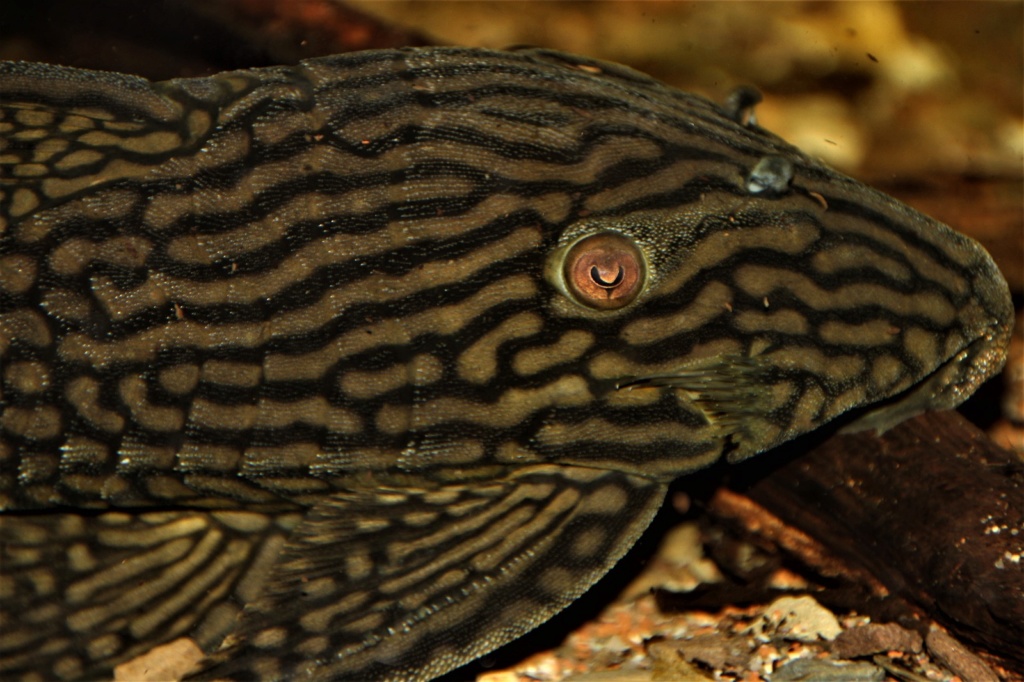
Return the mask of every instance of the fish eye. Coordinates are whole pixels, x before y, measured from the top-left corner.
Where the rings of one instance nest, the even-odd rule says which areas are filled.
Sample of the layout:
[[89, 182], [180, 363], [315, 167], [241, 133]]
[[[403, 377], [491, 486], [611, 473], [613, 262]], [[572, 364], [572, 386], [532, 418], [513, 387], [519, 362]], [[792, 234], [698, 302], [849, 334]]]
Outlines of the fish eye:
[[635, 299], [643, 287], [645, 276], [645, 261], [634, 243], [623, 235], [608, 232], [589, 236], [580, 240], [568, 250], [564, 263], [564, 278], [569, 292], [580, 303], [586, 306], [599, 309], [615, 309], [623, 307]]

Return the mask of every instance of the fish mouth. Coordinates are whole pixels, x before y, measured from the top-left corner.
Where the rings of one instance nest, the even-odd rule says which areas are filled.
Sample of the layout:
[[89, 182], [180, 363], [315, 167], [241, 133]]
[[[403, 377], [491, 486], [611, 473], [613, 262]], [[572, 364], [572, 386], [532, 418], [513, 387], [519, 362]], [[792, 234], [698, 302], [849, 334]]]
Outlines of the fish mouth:
[[1009, 343], [1014, 327], [1014, 309], [1008, 284], [989, 254], [982, 249], [979, 257], [972, 262], [971, 297], [956, 317], [963, 342], [928, 374], [902, 392], [862, 409], [862, 414], [842, 428], [841, 432], [854, 432], [872, 429], [881, 434], [905, 420], [924, 412], [956, 408], [971, 396], [981, 385], [1000, 372], [1006, 363]]
[[927, 411], [936, 411], [956, 408], [968, 398], [986, 381], [997, 374], [1006, 362], [1006, 347], [1011, 328], [992, 325], [991, 333], [982, 335], [948, 358], [925, 378], [892, 397], [856, 410], [860, 414], [840, 429], [840, 433], [854, 433], [873, 429], [879, 436], [904, 421]]
[[[1009, 286], [995, 262], [988, 253], [982, 250], [972, 269], [973, 273], [972, 291], [974, 295], [972, 303], [962, 315], [965, 327], [974, 332], [967, 335], [967, 341], [961, 349], [950, 356], [935, 373], [946, 372], [950, 374], [948, 388], [941, 392], [943, 400], [936, 401], [936, 409], [949, 409], [957, 406], [977, 390], [979, 386], [1000, 372], [1005, 365], [1010, 340], [1014, 330], [1014, 309]], [[958, 372], [950, 368], [958, 368]]]
[[954, 354], [936, 370], [935, 374], [939, 376], [946, 375], [948, 379], [943, 391], [938, 391], [933, 409], [950, 409], [956, 407], [969, 397], [984, 383], [999, 373], [1005, 365], [1008, 354], [1008, 347], [1014, 326], [1011, 318], [1003, 322], [994, 323], [984, 328], [981, 333], [963, 348]]

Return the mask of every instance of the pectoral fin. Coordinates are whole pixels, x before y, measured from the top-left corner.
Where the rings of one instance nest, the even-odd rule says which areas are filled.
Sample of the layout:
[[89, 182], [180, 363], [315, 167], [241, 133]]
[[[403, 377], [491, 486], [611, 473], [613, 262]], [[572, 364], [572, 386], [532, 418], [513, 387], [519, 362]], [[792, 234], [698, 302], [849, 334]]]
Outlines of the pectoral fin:
[[239, 636], [230, 638], [200, 679], [426, 680], [455, 668], [514, 639], [551, 617], [596, 582], [633, 544], [660, 506], [665, 490], [664, 484], [611, 471], [543, 465], [518, 471], [500, 479], [428, 490], [368, 491], [364, 493], [340, 493], [313, 508], [285, 546], [263, 597], [247, 609]]
[[628, 378], [620, 383], [619, 388], [627, 390], [646, 387], [663, 387], [681, 391], [723, 441], [730, 440], [730, 461], [740, 461], [770, 446], [775, 433], [765, 427], [764, 419], [772, 407], [766, 388], [778, 380], [776, 368], [759, 357], [753, 357], [737, 354], [725, 354], [686, 362], [668, 373]]

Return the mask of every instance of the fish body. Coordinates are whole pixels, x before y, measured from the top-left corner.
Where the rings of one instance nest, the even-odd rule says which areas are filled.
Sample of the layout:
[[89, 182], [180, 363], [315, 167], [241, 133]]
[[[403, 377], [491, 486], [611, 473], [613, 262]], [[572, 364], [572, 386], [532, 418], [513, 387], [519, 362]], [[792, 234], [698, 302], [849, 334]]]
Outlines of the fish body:
[[432, 48], [366, 52], [168, 83], [40, 64], [0, 63], [0, 540], [3, 550], [0, 667], [5, 676], [91, 677], [164, 641], [189, 635], [209, 654], [196, 678], [428, 680], [490, 651], [548, 619], [587, 589], [630, 548], [659, 508], [670, 480], [726, 457], [740, 461], [850, 413], [865, 427], [884, 428], [917, 411], [956, 406], [1003, 365], [1012, 314], [1008, 288], [988, 254], [972, 240], [825, 166], [729, 110], [623, 67], [546, 50]]

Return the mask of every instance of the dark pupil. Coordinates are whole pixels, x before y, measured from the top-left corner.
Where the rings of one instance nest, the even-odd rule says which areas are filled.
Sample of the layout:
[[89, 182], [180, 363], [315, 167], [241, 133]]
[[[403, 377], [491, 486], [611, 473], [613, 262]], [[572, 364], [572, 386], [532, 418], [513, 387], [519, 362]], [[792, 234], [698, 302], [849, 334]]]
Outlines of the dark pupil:
[[591, 277], [596, 284], [604, 288], [614, 288], [620, 284], [624, 275], [624, 270], [621, 265], [618, 268], [615, 278], [611, 281], [604, 280], [597, 266], [596, 265], [591, 267]]

